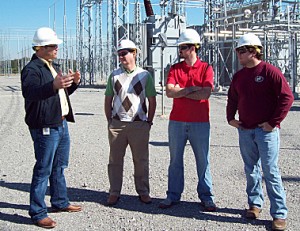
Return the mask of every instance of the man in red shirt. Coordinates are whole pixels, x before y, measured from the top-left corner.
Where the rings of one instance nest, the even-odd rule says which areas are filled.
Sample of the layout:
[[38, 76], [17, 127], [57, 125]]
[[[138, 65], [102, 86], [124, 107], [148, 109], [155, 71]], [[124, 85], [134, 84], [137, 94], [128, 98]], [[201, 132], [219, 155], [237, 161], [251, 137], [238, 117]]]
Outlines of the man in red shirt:
[[[263, 202], [262, 177], [260, 169], [262, 167], [263, 174], [265, 179], [267, 191], [271, 206], [270, 213], [273, 218], [272, 229], [277, 230], [284, 230], [286, 226], [287, 209], [286, 204], [286, 197], [278, 165], [279, 145], [279, 132], [280, 124], [287, 114], [293, 102], [293, 95], [287, 82], [280, 70], [268, 63], [262, 61], [262, 46], [261, 42], [257, 36], [250, 33], [242, 36], [239, 40], [236, 50], [239, 61], [243, 68], [237, 72], [234, 76], [228, 92], [227, 113], [227, 120], [230, 125], [238, 129], [240, 150], [244, 163], [244, 168], [247, 181], [247, 191], [249, 208], [246, 212], [246, 217], [250, 219], [257, 219], [263, 207]], [[239, 120], [235, 119], [235, 115], [238, 110]]]
[[168, 185], [167, 198], [160, 203], [159, 208], [168, 208], [179, 202], [184, 188], [184, 172], [183, 161], [184, 149], [188, 139], [195, 155], [198, 178], [197, 192], [202, 205], [206, 211], [216, 211], [216, 206], [213, 201], [212, 186], [209, 158], [210, 133], [209, 110], [209, 99], [213, 86], [213, 71], [211, 66], [206, 63], [201, 61], [197, 56], [197, 52], [200, 46], [200, 36], [194, 29], [186, 29], [180, 36], [178, 42], [180, 58], [185, 60], [172, 66], [168, 75], [166, 89], [167, 97], [173, 98], [173, 107], [171, 112], [168, 130], [170, 157], [170, 163], [168, 173]]

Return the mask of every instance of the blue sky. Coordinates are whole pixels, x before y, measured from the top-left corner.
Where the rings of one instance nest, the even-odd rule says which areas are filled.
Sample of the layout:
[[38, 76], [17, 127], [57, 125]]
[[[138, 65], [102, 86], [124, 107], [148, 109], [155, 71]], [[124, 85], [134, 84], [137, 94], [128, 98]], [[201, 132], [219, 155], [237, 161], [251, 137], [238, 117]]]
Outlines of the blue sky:
[[[34, 31], [38, 28], [44, 26], [54, 27], [58, 35], [62, 35], [64, 8], [64, 0], [0, 0], [0, 60], [2, 55], [11, 58], [17, 58], [25, 52], [33, 53], [31, 50], [25, 51], [26, 44], [30, 47]], [[77, 0], [66, 0], [67, 34], [75, 36], [76, 32], [76, 24]], [[189, 24], [202, 24], [203, 20], [203, 10], [199, 8], [191, 7], [186, 9], [188, 17], [187, 20]], [[155, 14], [160, 14], [160, 7], [158, 7], [159, 0], [151, 0]], [[106, 11], [106, 1], [103, 1], [103, 10]], [[142, 11], [142, 21], [145, 17], [145, 13], [143, 8]], [[136, 0], [130, 0], [130, 3], [134, 3]], [[1, 50], [1, 46], [5, 48], [5, 51]], [[103, 21], [103, 25], [107, 23]]]
[[[4, 56], [8, 56], [11, 58], [15, 58], [19, 56], [21, 47], [25, 47], [25, 44], [31, 45], [32, 38], [36, 29], [45, 26], [55, 27], [57, 31], [62, 30], [63, 26], [64, 4], [64, 0], [0, 0], [0, 49], [2, 44], [5, 47]], [[77, 0], [66, 0], [67, 18], [67, 26], [69, 31], [75, 34], [76, 20], [76, 14]], [[19, 54], [16, 54], [18, 49], [19, 50]], [[7, 52], [9, 46], [9, 54]], [[28, 53], [32, 53], [31, 49]]]
[[[1, 23], [0, 28], [34, 29], [41, 26], [49, 26], [49, 15], [52, 21], [54, 17], [54, 7], [57, 15], [57, 20], [63, 16], [64, 0], [5, 0], [1, 0], [0, 6], [0, 17]], [[67, 0], [66, 2], [68, 13], [68, 18], [70, 17], [71, 20], [74, 21], [76, 17], [76, 0]]]

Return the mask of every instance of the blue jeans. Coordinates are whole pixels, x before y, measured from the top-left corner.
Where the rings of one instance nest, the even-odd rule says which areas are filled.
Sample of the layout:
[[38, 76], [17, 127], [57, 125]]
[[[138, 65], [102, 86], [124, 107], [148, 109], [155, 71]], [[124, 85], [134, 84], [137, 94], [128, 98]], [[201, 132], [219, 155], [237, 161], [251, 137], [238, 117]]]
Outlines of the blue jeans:
[[35, 158], [36, 162], [33, 171], [30, 193], [30, 205], [29, 214], [34, 222], [47, 217], [47, 207], [44, 201], [48, 183], [48, 179], [50, 183], [50, 193], [51, 199], [50, 201], [53, 208], [66, 208], [69, 204], [69, 200], [67, 196], [67, 191], [64, 170], [68, 165], [69, 160], [70, 140], [67, 123], [65, 119], [63, 122], [63, 126], [50, 129], [50, 135], [43, 135], [43, 129], [30, 129], [31, 136], [34, 143]]
[[170, 163], [168, 173], [168, 186], [167, 197], [172, 201], [179, 201], [184, 188], [184, 168], [183, 159], [185, 146], [188, 139], [190, 143], [193, 150], [196, 162], [198, 181], [197, 190], [199, 199], [202, 201], [213, 201], [212, 186], [212, 180], [210, 170], [209, 154], [210, 138], [210, 123], [190, 122], [182, 122], [174, 121], [170, 120], [168, 129], [169, 141], [170, 159]]
[[263, 207], [264, 198], [263, 194], [261, 168], [265, 179], [267, 193], [270, 200], [270, 213], [273, 218], [281, 218], [285, 219], [287, 217], [286, 196], [283, 186], [278, 164], [278, 160], [280, 141], [279, 129], [275, 128], [273, 132], [266, 132], [261, 129], [263, 128], [257, 128], [253, 129], [238, 129], [239, 135], [239, 142], [241, 154], [244, 162], [244, 170], [246, 175], [247, 185], [246, 190], [248, 197], [248, 202], [249, 206], [254, 206], [259, 208]]

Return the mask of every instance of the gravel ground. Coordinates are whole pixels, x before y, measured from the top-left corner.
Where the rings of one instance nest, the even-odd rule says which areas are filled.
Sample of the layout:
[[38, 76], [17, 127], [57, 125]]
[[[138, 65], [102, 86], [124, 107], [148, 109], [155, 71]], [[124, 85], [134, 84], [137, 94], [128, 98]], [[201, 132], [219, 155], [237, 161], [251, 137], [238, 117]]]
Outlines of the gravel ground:
[[[211, 97], [211, 163], [215, 200], [219, 208], [217, 212], [209, 213], [203, 211], [199, 204], [196, 191], [197, 180], [196, 175], [195, 162], [190, 145], [186, 145], [185, 156], [185, 189], [183, 193], [181, 203], [167, 210], [158, 209], [159, 202], [165, 198], [165, 192], [167, 188], [167, 171], [169, 160], [169, 155], [167, 139], [168, 114], [171, 108], [171, 100], [158, 94], [157, 100], [158, 105], [150, 140], [150, 181], [153, 203], [149, 205], [142, 204], [138, 199], [134, 188], [132, 159], [129, 149], [125, 159], [124, 179], [121, 199], [115, 207], [106, 207], [105, 203], [108, 195], [108, 187], [107, 167], [109, 147], [107, 138], [106, 123], [103, 107], [104, 97], [104, 89], [98, 88], [80, 88], [71, 97], [76, 120], [76, 124], [69, 124], [71, 139], [71, 154], [69, 167], [66, 174], [69, 196], [72, 203], [82, 205], [84, 209], [81, 213], [61, 213], [49, 214], [59, 225], [53, 230], [145, 230], [197, 230], [201, 231], [220, 230], [271, 230], [271, 218], [269, 214], [269, 201], [266, 196], [265, 207], [258, 220], [250, 221], [243, 218], [247, 202], [245, 191], [245, 180], [242, 161], [239, 153], [237, 132], [225, 122], [226, 92], [213, 93]], [[7, 77], [0, 76], [0, 158], [0, 230], [10, 231], [33, 230], [41, 230], [33, 225], [28, 214], [29, 190], [34, 159], [32, 142], [27, 128], [24, 122], [23, 99], [21, 93], [19, 76]], [[300, 195], [299, 191], [300, 181], [299, 154], [300, 154], [299, 131], [300, 100], [295, 100], [294, 104], [281, 129], [281, 153], [279, 162], [284, 183], [287, 194], [287, 204], [289, 209], [288, 220], [288, 230], [300, 230], [300, 218], [299, 213]], [[45, 199], [49, 207], [49, 193]]]

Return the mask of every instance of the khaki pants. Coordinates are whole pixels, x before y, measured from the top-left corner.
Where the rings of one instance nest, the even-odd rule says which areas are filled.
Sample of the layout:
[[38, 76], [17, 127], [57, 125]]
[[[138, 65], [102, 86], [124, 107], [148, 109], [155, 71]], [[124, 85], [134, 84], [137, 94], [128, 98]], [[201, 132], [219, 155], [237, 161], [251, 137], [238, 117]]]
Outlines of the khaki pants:
[[142, 121], [124, 122], [114, 119], [108, 124], [108, 135], [110, 147], [110, 152], [108, 168], [108, 173], [110, 185], [110, 189], [109, 191], [110, 195], [120, 195], [121, 190], [122, 186], [124, 158], [127, 146], [129, 145], [131, 149], [134, 166], [134, 173], [135, 189], [139, 195], [149, 195], [149, 150], [148, 146], [149, 140], [150, 125], [146, 122]]

